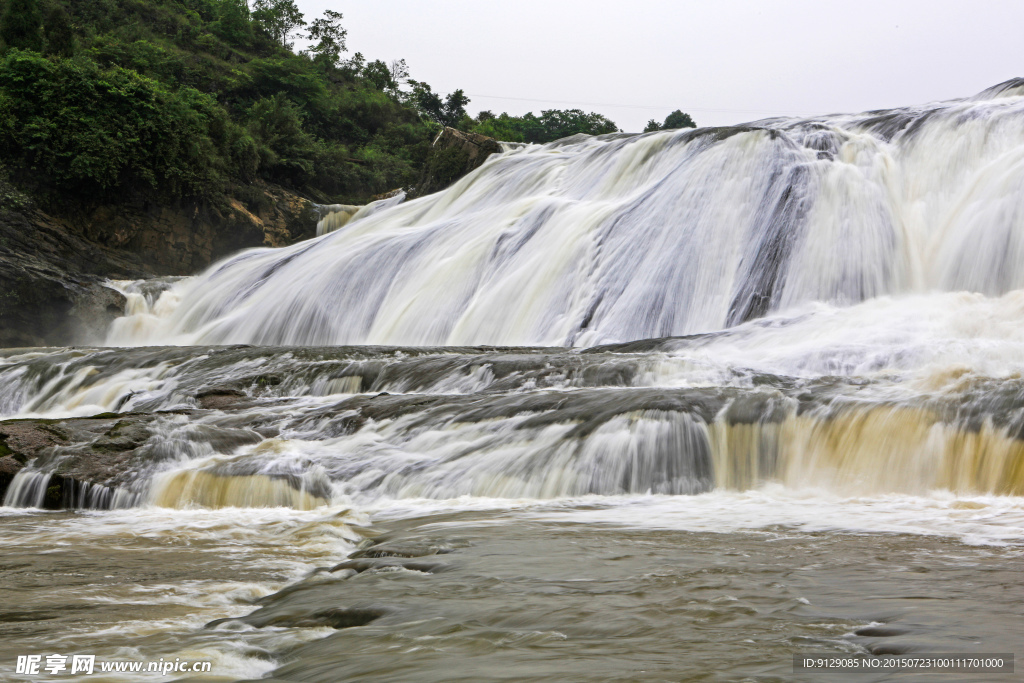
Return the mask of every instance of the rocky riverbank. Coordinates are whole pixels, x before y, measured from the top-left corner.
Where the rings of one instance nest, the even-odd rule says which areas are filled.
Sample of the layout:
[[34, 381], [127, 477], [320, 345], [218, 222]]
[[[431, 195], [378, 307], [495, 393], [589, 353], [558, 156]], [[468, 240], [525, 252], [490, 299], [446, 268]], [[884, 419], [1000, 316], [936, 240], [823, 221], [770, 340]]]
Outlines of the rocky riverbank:
[[107, 280], [134, 279], [156, 276], [195, 274], [219, 258], [242, 249], [261, 246], [283, 246], [314, 236], [318, 217], [314, 203], [280, 188], [264, 185], [244, 188], [244, 197], [230, 197], [226, 205], [217, 207], [195, 201], [163, 206], [141, 202], [100, 206], [87, 213], [62, 218], [43, 211], [25, 197], [0, 209], [0, 346], [53, 346], [100, 342], [110, 321], [123, 313], [125, 300], [121, 294], [105, 284]]
[[[124, 312], [125, 296], [107, 285], [107, 281], [198, 273], [219, 259], [246, 248], [286, 246], [315, 236], [320, 215], [319, 205], [284, 188], [264, 183], [239, 187], [219, 205], [194, 200], [162, 205], [137, 199], [114, 205], [103, 205], [65, 217], [42, 211], [32, 200], [7, 187], [0, 187], [0, 347], [59, 346], [100, 343], [111, 320]], [[483, 163], [490, 154], [501, 151], [498, 141], [446, 128], [436, 140], [424, 173], [413, 193], [417, 196], [440, 190]]]

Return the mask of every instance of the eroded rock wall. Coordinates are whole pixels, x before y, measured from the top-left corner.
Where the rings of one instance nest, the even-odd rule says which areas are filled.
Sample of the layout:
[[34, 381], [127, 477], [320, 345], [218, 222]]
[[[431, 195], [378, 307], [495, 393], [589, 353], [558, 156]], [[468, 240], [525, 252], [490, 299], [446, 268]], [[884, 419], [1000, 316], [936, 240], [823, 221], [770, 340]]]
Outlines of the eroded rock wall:
[[312, 202], [280, 188], [265, 185], [248, 187], [216, 207], [199, 201], [168, 206], [138, 202], [100, 208], [59, 218], [27, 202], [0, 207], [0, 347], [58, 346], [100, 343], [111, 320], [124, 312], [125, 299], [106, 281], [198, 273], [218, 259], [245, 248], [283, 246], [315, 236], [317, 215]]
[[446, 127], [435, 140], [417, 185], [411, 196], [424, 196], [444, 189], [466, 174], [480, 166], [492, 154], [502, 152], [501, 144], [495, 139], [475, 133], [469, 133]]

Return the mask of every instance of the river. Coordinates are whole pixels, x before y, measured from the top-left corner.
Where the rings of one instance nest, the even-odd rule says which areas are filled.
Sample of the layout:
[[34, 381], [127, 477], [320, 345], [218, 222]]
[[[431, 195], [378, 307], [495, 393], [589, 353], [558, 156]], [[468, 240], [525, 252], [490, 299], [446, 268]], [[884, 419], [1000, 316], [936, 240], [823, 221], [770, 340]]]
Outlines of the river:
[[[794, 672], [794, 656], [1016, 652], [1024, 627], [1024, 95], [1013, 81], [968, 99], [866, 114], [764, 121], [734, 128], [581, 138], [510, 149], [440, 194], [374, 208], [307, 243], [239, 253], [193, 278], [115, 284], [129, 299], [128, 315], [113, 322], [105, 347], [0, 350], [0, 425], [8, 452], [33, 454], [7, 488], [0, 517], [5, 602], [0, 610], [0, 675], [19, 682], [47, 678], [15, 672], [18, 656], [94, 654], [98, 662], [209, 662], [211, 671], [180, 680], [615, 681], [965, 680], [966, 673]], [[64, 672], [52, 680], [139, 680], [160, 674]], [[974, 672], [969, 681], [1012, 681], [1011, 673]]]

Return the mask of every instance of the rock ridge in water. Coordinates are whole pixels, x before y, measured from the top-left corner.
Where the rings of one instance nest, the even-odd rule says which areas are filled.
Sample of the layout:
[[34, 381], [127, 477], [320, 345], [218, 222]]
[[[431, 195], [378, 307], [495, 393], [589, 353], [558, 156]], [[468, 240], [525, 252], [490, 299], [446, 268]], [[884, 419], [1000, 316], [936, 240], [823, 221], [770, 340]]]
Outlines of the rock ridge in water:
[[[884, 492], [919, 493], [941, 488], [960, 493], [1015, 495], [1024, 494], [1024, 388], [1019, 378], [975, 378], [940, 391], [915, 391], [890, 375], [801, 377], [732, 371], [711, 382], [695, 361], [662, 353], [585, 353], [563, 349], [413, 349], [219, 347], [86, 350], [9, 353], [0, 367], [6, 420], [0, 420], [0, 460], [7, 488], [6, 503], [23, 506], [106, 507], [148, 503], [170, 507], [281, 506], [309, 509], [342, 499], [493, 497], [536, 498], [589, 495], [690, 494], [720, 489], [748, 490], [774, 481], [793, 486], [815, 486], [848, 495]], [[102, 410], [87, 417], [58, 416], [69, 409]]]

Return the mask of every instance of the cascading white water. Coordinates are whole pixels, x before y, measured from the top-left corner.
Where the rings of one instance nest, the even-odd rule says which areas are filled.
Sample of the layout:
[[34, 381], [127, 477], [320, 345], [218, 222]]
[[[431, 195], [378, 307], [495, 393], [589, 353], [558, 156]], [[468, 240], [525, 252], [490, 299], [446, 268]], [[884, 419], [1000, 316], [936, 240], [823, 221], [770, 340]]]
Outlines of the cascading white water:
[[1024, 285], [1024, 86], [1014, 81], [973, 98], [905, 109], [803, 120], [773, 119], [741, 127], [571, 138], [544, 146], [525, 146], [496, 156], [445, 192], [371, 212], [329, 235], [284, 249], [247, 251], [222, 262], [175, 292], [182, 304], [158, 325], [120, 324], [109, 340], [116, 345], [175, 343], [483, 345], [487, 344], [584, 345], [714, 331], [804, 302], [821, 301], [844, 305], [887, 294], [964, 290], [996, 296]]
[[320, 216], [317, 225], [316, 235], [321, 236], [336, 231], [352, 220], [362, 219], [380, 211], [402, 203], [406, 198], [406, 191], [398, 190], [383, 198], [362, 206], [337, 204], [331, 205], [321, 205], [317, 206]]
[[[1024, 419], [1020, 413], [1024, 316], [1024, 84], [1013, 82], [970, 99], [899, 110], [807, 120], [771, 120], [744, 127], [568, 139], [549, 145], [510, 149], [444, 192], [402, 204], [400, 196], [370, 206], [334, 232], [286, 249], [244, 251], [195, 279], [120, 285], [132, 308], [111, 330], [112, 345], [210, 344], [201, 348], [61, 351], [0, 357], [0, 415], [88, 420], [97, 415], [131, 414], [148, 441], [131, 441], [131, 476], [104, 475], [99, 487], [122, 502], [146, 500], [164, 505], [319, 505], [336, 498], [492, 496], [527, 497], [701, 492], [717, 488], [756, 488], [768, 481], [865, 493], [947, 490], [1018, 495], [1024, 490]], [[92, 449], [127, 449], [117, 423], [80, 423], [77, 446], [61, 442], [11, 484], [11, 503], [38, 504], [48, 471], [86, 472]], [[556, 344], [576, 348], [467, 348], [485, 344]], [[585, 350], [578, 347], [700, 333], [708, 334]], [[288, 348], [217, 348], [229, 341]], [[341, 347], [388, 343], [406, 348]], [[139, 422], [165, 410], [180, 414]]]
[[[217, 678], [447, 680], [455, 665], [557, 680], [671, 678], [703, 657], [731, 677], [794, 677], [788, 649], [826, 645], [846, 653], [881, 644], [885, 652], [1012, 651], [1019, 622], [1019, 565], [1024, 527], [1024, 87], [1021, 80], [964, 101], [808, 121], [772, 120], [737, 128], [574, 139], [511, 150], [437, 196], [335, 214], [318, 239], [285, 249], [246, 251], [189, 280], [117, 283], [130, 308], [109, 333], [113, 348], [0, 349], [0, 542], [13, 589], [5, 609], [9, 663], [23, 652], [81, 651], [121, 659], [129, 648], [152, 659], [212, 659]], [[513, 668], [533, 651], [547, 665], [585, 655], [577, 669]], [[85, 514], [44, 514], [38, 508], [93, 508]], [[785, 661], [773, 669], [763, 659], [782, 651]], [[614, 670], [613, 640], [626, 664]]]

